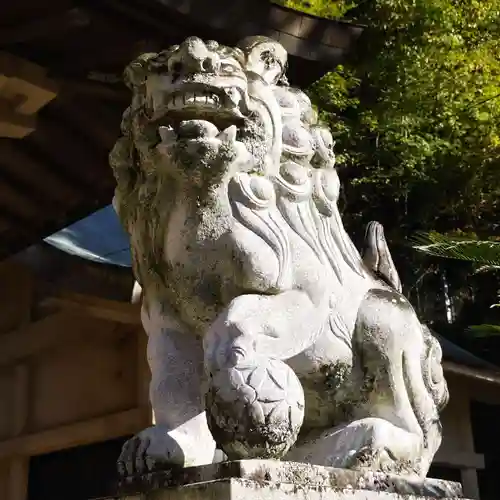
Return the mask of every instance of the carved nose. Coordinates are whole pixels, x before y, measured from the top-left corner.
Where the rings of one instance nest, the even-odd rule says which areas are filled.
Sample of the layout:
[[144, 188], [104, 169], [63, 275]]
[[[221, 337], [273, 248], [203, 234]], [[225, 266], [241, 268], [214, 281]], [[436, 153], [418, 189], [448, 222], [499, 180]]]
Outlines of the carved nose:
[[172, 70], [176, 73], [184, 74], [205, 73], [213, 73], [217, 71], [218, 67], [218, 58], [217, 54], [209, 50], [203, 41], [196, 37], [189, 37], [180, 46], [172, 65]]

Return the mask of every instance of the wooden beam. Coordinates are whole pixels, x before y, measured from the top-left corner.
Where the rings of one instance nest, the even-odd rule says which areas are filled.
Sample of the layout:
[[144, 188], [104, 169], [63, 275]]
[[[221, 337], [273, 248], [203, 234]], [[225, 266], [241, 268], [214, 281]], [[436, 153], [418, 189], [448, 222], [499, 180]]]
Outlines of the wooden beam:
[[[51, 308], [56, 307], [61, 310], [27, 326], [4, 334], [0, 336], [0, 366], [14, 363], [37, 354], [41, 351], [48, 349], [64, 340], [66, 342], [73, 338], [83, 336], [96, 322], [104, 320], [140, 327], [140, 306], [90, 297], [81, 296], [74, 294], [70, 294], [65, 298], [59, 298], [47, 299], [45, 306]], [[85, 317], [87, 321], [75, 326], [78, 316]]]
[[451, 373], [473, 379], [482, 382], [498, 385], [500, 385], [500, 374], [493, 371], [486, 370], [473, 368], [463, 365], [447, 361], [443, 361], [443, 368], [445, 372]]
[[6, 138], [21, 139], [32, 133], [36, 128], [36, 115], [28, 115], [20, 113], [16, 110], [16, 106], [7, 99], [0, 97], [0, 137]]
[[90, 196], [96, 198], [106, 190], [113, 189], [115, 182], [108, 161], [108, 152], [98, 148], [84, 137], [75, 133], [59, 121], [59, 117], [50, 114], [51, 109], [47, 108], [43, 115], [39, 117], [39, 123], [36, 131], [31, 135], [29, 139], [45, 157], [49, 158], [56, 167], [61, 176], [67, 178], [72, 184], [76, 184]]
[[26, 500], [28, 497], [29, 465], [29, 457], [15, 457], [10, 461], [9, 476], [9, 500]]
[[0, 160], [3, 170], [7, 170], [27, 183], [31, 183], [33, 187], [50, 193], [51, 197], [57, 200], [74, 200], [76, 196], [81, 196], [81, 190], [69, 183], [64, 181], [60, 176], [55, 173], [53, 168], [49, 165], [40, 160], [33, 155], [25, 141], [21, 144], [15, 144], [14, 141], [5, 140], [0, 142]]
[[15, 262], [5, 262], [0, 264], [0, 305], [0, 334], [16, 329], [21, 328], [29, 324], [34, 298], [34, 280], [31, 271], [25, 266]]
[[[25, 236], [36, 229], [35, 226], [36, 221], [32, 221], [32, 216], [28, 216], [17, 212], [1, 197], [7, 192], [12, 193], [12, 191], [0, 185], [0, 218], [8, 223], [9, 227], [8, 229], [17, 234]], [[2, 242], [2, 245], [9, 242], [6, 237]]]
[[[107, 8], [107, 10], [112, 12], [111, 18], [116, 17], [117, 13], [121, 15], [123, 19], [127, 21], [130, 26], [134, 26], [138, 32], [144, 31], [144, 28], [155, 31], [157, 35], [165, 36], [165, 23], [162, 16], [157, 16], [148, 13], [147, 9], [134, 7], [118, 0], [99, 0], [94, 3], [95, 7], [100, 9]], [[171, 19], [168, 30], [168, 34], [178, 39], [185, 38], [184, 29], [177, 27]], [[142, 25], [143, 30], [139, 29]]]
[[131, 94], [125, 86], [115, 84], [111, 85], [93, 81], [72, 79], [63, 77], [56, 78], [56, 81], [60, 84], [62, 92], [73, 97], [82, 95], [120, 103], [124, 111], [131, 98]]
[[484, 469], [485, 465], [484, 455], [472, 452], [458, 451], [446, 451], [440, 448], [436, 454], [434, 461], [435, 464], [460, 469]]
[[120, 128], [121, 116], [126, 104], [118, 111], [113, 112], [103, 103], [97, 107], [94, 100], [85, 100], [81, 99], [61, 99], [54, 103], [53, 110], [56, 110], [60, 121], [67, 127], [73, 128], [75, 134], [85, 137], [89, 141], [98, 145], [107, 155], [112, 148], [120, 135]]
[[13, 191], [22, 195], [26, 202], [37, 215], [40, 211], [41, 206], [48, 217], [58, 217], [62, 208], [60, 203], [54, 200], [51, 194], [46, 192], [42, 187], [46, 185], [46, 180], [42, 181], [42, 184], [35, 185], [33, 181], [27, 182], [25, 176], [19, 176], [20, 169], [13, 172], [12, 169], [4, 167], [4, 158], [0, 157], [0, 183]]
[[0, 132], [4, 137], [21, 138], [29, 134], [34, 130], [36, 123], [34, 115], [57, 96], [58, 87], [55, 82], [46, 77], [46, 72], [44, 68], [6, 52], [0, 51], [0, 92], [1, 102], [0, 111], [0, 122], [2, 126]]
[[[14, 430], [14, 436], [18, 437], [24, 433], [27, 427], [29, 414], [29, 368], [27, 364], [21, 363], [15, 367], [15, 399], [13, 408], [15, 429]], [[16, 456], [10, 461], [9, 478], [9, 500], [26, 500], [28, 492], [29, 466], [29, 456]]]
[[73, 8], [63, 13], [26, 22], [22, 24], [11, 27], [3, 27], [0, 33], [0, 46], [5, 46], [22, 43], [26, 43], [34, 40], [46, 37], [52, 37], [56, 34], [60, 34], [71, 28], [88, 26], [90, 22], [90, 16], [86, 11], [80, 8]]
[[[11, 223], [5, 215], [5, 214], [0, 213], [0, 234], [10, 229], [11, 227]], [[1, 213], [1, 209], [0, 211]]]
[[477, 470], [474, 468], [465, 468], [460, 471], [461, 476], [461, 480], [463, 491], [464, 497], [470, 499], [479, 500], [480, 496], [479, 484], [478, 479]]
[[[71, 328], [72, 324], [74, 327], [75, 315], [68, 312], [62, 312], [50, 316], [39, 321], [32, 323], [27, 327], [4, 334], [0, 338], [0, 365], [11, 364], [33, 355], [56, 344], [61, 341], [61, 337], [68, 341], [68, 336], [74, 335], [75, 328]], [[82, 333], [76, 329], [78, 334]]]
[[96, 297], [73, 293], [69, 293], [59, 296], [45, 299], [41, 302], [42, 307], [53, 308], [69, 312], [73, 314], [83, 315], [124, 324], [141, 325], [140, 308], [140, 304], [134, 304], [98, 298]]
[[[232, 38], [231, 44], [237, 39], [257, 33], [272, 36], [280, 42], [291, 56], [295, 56], [308, 60], [313, 60], [334, 67], [355, 43], [363, 31], [363, 27], [345, 22], [319, 18], [284, 7], [268, 1], [224, 0], [192, 0], [188, 2], [179, 2], [179, 0], [152, 0], [149, 4], [155, 4], [172, 18], [186, 19], [206, 32], [212, 32], [214, 37], [223, 36]], [[143, 10], [137, 3], [136, 11]]]
[[99, 417], [93, 419], [11, 439], [0, 442], [0, 459], [9, 457], [24, 456], [35, 456], [73, 447], [85, 445], [133, 434], [141, 430], [144, 419], [144, 410], [136, 408]]
[[30, 396], [30, 374], [28, 365], [25, 363], [19, 363], [15, 368], [15, 384], [14, 405], [12, 409], [15, 417], [14, 420], [15, 427], [14, 432], [14, 436], [21, 436], [26, 430], [28, 425]]
[[133, 276], [130, 268], [103, 265], [68, 254], [45, 243], [42, 243], [32, 247], [24, 252], [15, 256], [11, 260], [24, 266], [30, 270], [36, 279], [39, 297], [50, 297], [66, 293], [76, 293], [99, 298], [106, 299], [121, 303], [130, 303], [134, 282]]
[[0, 174], [0, 206], [5, 216], [9, 218], [21, 220], [28, 226], [32, 227], [36, 224], [32, 223], [40, 214], [41, 207], [36, 205], [24, 192], [19, 191], [9, 184], [3, 181]]

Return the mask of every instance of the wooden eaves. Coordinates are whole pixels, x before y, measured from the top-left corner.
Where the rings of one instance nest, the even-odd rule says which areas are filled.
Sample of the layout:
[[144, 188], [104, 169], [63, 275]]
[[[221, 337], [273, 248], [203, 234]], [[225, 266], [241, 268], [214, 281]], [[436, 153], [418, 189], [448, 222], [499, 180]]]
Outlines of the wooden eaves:
[[298, 13], [263, 0], [185, 0], [62, 0], [40, 3], [33, 0], [5, 1], [0, 10], [0, 51], [42, 68], [57, 94], [39, 109], [32, 124], [34, 131], [21, 138], [0, 138], [0, 261], [56, 231], [110, 203], [115, 183], [108, 165], [107, 155], [118, 135], [121, 115], [128, 103], [129, 95], [120, 80], [123, 67], [141, 52], [163, 48], [193, 34], [233, 45], [243, 36], [255, 34], [269, 35], [279, 40], [290, 53], [289, 77], [293, 84], [307, 85], [335, 66], [351, 51], [362, 31], [361, 27]]

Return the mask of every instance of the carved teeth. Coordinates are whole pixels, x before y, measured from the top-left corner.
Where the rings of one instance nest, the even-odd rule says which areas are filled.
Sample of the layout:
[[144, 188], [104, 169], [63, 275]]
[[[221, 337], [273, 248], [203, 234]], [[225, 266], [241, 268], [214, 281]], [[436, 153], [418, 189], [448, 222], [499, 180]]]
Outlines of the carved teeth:
[[201, 105], [220, 106], [220, 100], [218, 96], [210, 92], [186, 92], [182, 94], [176, 94], [172, 95], [167, 98], [167, 108], [180, 108], [187, 105]]

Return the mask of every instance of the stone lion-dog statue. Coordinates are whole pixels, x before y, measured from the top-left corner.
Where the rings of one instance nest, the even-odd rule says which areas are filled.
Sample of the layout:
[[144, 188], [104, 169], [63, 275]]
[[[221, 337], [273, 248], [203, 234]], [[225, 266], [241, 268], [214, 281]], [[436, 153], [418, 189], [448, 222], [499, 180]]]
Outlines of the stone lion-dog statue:
[[308, 96], [286, 82], [287, 53], [279, 43], [264, 37], [246, 38], [235, 49], [191, 36], [179, 45], [158, 53], [143, 54], [126, 68], [125, 79], [133, 98], [123, 117], [121, 135], [109, 157], [117, 182], [113, 205], [130, 236], [134, 274], [143, 290], [142, 322], [148, 337], [147, 353], [152, 376], [150, 394], [156, 424], [125, 443], [118, 464], [122, 475], [138, 474], [166, 465], [194, 466], [225, 460], [260, 458], [293, 460], [344, 468], [373, 470], [424, 478], [441, 440], [439, 413], [449, 397], [442, 370], [440, 346], [404, 296], [380, 223], [370, 223], [362, 256], [344, 229], [337, 204], [340, 190], [331, 132], [319, 122]]

